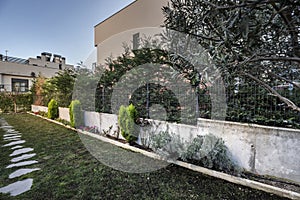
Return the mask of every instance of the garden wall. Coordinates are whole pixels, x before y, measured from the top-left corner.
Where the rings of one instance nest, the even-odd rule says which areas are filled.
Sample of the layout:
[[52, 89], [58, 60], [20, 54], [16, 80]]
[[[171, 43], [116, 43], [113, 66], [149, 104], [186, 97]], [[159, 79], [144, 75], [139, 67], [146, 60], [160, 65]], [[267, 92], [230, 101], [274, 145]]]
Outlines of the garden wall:
[[246, 169], [255, 173], [290, 179], [300, 183], [300, 129], [293, 129], [273, 127], [251, 124], [247, 124], [232, 122], [228, 122], [204, 119], [198, 119], [198, 130], [199, 134], [203, 134], [212, 133], [219, 137], [223, 138], [233, 157], [238, 163], [238, 164]]
[[59, 118], [70, 122], [69, 108], [65, 108], [59, 107]]
[[[101, 133], [105, 133], [116, 137], [119, 131], [118, 126], [118, 119], [117, 115], [104, 113], [93, 112], [89, 112], [85, 111], [84, 114], [85, 127], [86, 126], [93, 127], [97, 127], [98, 131]], [[119, 137], [120, 138], [124, 139], [120, 134]]]
[[[161, 131], [169, 131], [180, 135], [184, 140], [188, 141], [197, 135], [205, 135], [210, 133], [222, 138], [237, 164], [249, 171], [263, 175], [269, 175], [289, 179], [294, 181], [300, 183], [300, 129], [293, 129], [272, 127], [250, 124], [246, 124], [234, 122], [229, 122], [205, 119], [198, 119], [197, 126], [183, 125], [185, 124], [169, 123], [164, 121], [150, 120], [151, 125], [146, 128], [141, 128], [141, 133], [139, 139], [139, 143], [143, 143], [150, 136], [148, 135], [158, 133]], [[84, 112], [85, 126], [96, 126], [100, 132], [116, 136], [119, 130], [117, 115], [111, 114], [92, 112]], [[47, 107], [41, 108], [32, 105], [32, 111], [36, 112], [39, 109], [44, 109]]]
[[[213, 134], [218, 137], [221, 137], [225, 142], [225, 143], [237, 164], [249, 171], [263, 175], [269, 175], [289, 179], [294, 181], [300, 183], [300, 130], [263, 126], [251, 124], [247, 124], [232, 122], [228, 122], [205, 119], [198, 119], [197, 126], [193, 126], [154, 120], [150, 120], [151, 126], [150, 128], [146, 129], [141, 128], [141, 132], [139, 142], [140, 143], [151, 134], [159, 133], [161, 131], [169, 131], [180, 135], [184, 140], [189, 141], [197, 135]], [[118, 131], [117, 124], [117, 115], [110, 114], [85, 112], [85, 119], [89, 126], [96, 125], [99, 129], [99, 131], [108, 130], [111, 125], [113, 127], [111, 133]]]
[[37, 112], [41, 111], [44, 112], [48, 112], [48, 107], [43, 106], [31, 105], [31, 111], [33, 112]]
[[[66, 108], [59, 107], [59, 118], [62, 119], [67, 120], [65, 121], [70, 121], [69, 110], [70, 109]], [[31, 110], [32, 112], [36, 112], [40, 111], [45, 112], [47, 113], [48, 111], [48, 107], [44, 106], [31, 105]]]

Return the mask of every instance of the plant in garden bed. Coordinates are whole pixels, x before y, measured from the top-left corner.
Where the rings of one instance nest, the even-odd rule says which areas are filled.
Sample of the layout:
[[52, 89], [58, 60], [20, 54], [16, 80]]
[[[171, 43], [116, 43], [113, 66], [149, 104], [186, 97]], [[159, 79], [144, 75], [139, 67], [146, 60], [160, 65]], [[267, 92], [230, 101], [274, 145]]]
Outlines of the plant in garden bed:
[[171, 134], [167, 131], [162, 131], [158, 134], [156, 134], [152, 136], [150, 147], [157, 153], [166, 159], [175, 159], [175, 160], [180, 157], [180, 156], [183, 152], [185, 148], [184, 147], [184, 143], [180, 137], [181, 136], [174, 134], [176, 133], [171, 133]]
[[79, 100], [73, 100], [70, 105], [69, 108], [70, 122], [72, 127], [79, 127], [84, 125], [84, 118], [82, 109], [81, 104]]
[[81, 126], [78, 128], [84, 131], [86, 131], [92, 133], [99, 134], [99, 131], [97, 127], [95, 126]]
[[118, 124], [119, 124], [122, 136], [124, 137], [129, 144], [132, 144], [136, 142], [138, 134], [138, 131], [136, 126], [135, 123], [136, 122], [138, 118], [138, 114], [135, 108], [131, 103], [130, 105], [126, 107], [122, 105], [119, 110], [118, 120]]
[[48, 112], [47, 117], [50, 119], [55, 119], [59, 117], [59, 113], [58, 104], [56, 100], [52, 99], [51, 100], [48, 104]]
[[219, 171], [223, 171], [227, 173], [234, 174], [232, 173], [238, 174], [240, 169], [237, 167], [231, 159], [227, 148], [224, 144], [224, 142], [222, 139], [210, 134], [202, 136], [198, 135], [189, 143], [180, 138], [180, 136], [173, 133], [170, 134], [168, 131], [161, 131], [161, 132], [152, 136], [151, 143], [150, 147], [157, 153], [163, 157], [169, 159], [179, 159], [194, 164]]
[[215, 170], [224, 171], [228, 173], [234, 173], [238, 174], [239, 169], [230, 158], [228, 150], [224, 143], [222, 139], [210, 134], [202, 136], [199, 135], [193, 139], [191, 143], [188, 146], [185, 152], [181, 155], [181, 159], [192, 163], [198, 165], [213, 169]]
[[65, 125], [71, 126], [71, 123], [68, 121], [64, 119], [58, 118], [57, 121], [60, 122]]

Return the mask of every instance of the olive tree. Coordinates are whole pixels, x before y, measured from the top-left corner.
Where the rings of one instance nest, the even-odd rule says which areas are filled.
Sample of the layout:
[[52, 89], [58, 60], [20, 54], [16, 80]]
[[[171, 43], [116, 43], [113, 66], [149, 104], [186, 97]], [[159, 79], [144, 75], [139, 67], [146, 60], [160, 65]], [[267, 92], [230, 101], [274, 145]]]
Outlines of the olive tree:
[[165, 19], [165, 27], [188, 34], [192, 37], [195, 37], [201, 46], [208, 50], [216, 65], [221, 69], [225, 82], [229, 85], [234, 85], [239, 80], [254, 82], [284, 103], [290, 108], [296, 112], [300, 112], [299, 101], [298, 103], [276, 90], [275, 86], [281, 84], [290, 84], [294, 89], [300, 90], [300, 4], [299, 0], [194, 0], [170, 0], [170, 4], [163, 8]]

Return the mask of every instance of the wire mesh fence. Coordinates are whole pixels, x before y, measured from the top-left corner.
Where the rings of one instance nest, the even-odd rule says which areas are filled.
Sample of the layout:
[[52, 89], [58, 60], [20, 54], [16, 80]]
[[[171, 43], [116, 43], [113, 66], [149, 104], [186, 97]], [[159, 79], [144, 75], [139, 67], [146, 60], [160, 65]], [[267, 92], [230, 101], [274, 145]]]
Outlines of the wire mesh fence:
[[[291, 109], [277, 97], [272, 94], [257, 84], [251, 84], [239, 85], [238, 87], [226, 88], [225, 94], [220, 94], [225, 91], [217, 90], [212, 91], [208, 88], [204, 89], [188, 88], [176, 88], [176, 85], [168, 87], [162, 86], [158, 84], [147, 84], [133, 91], [126, 91], [124, 88], [120, 89], [108, 87], [98, 87], [95, 89], [87, 89], [75, 97], [81, 101], [84, 110], [118, 114], [119, 106], [131, 103], [135, 105], [139, 113], [140, 117], [162, 120], [181, 123], [195, 124], [198, 117], [212, 119], [219, 119], [213, 116], [218, 116], [215, 112], [219, 112], [222, 108], [220, 107], [222, 99], [217, 99], [225, 97], [225, 116], [220, 118], [223, 120], [274, 126], [300, 128], [300, 113]], [[300, 90], [295, 88], [291, 89], [287, 87], [280, 87], [275, 90], [298, 105], [300, 105]], [[35, 96], [34, 101], [43, 102], [43, 96]], [[216, 108], [212, 107], [220, 106]]]

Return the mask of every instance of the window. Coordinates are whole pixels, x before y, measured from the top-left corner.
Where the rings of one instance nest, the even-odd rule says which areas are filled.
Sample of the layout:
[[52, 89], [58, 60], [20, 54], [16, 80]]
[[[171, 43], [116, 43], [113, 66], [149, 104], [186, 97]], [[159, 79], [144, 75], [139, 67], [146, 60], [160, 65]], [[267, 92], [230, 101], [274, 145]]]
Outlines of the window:
[[133, 50], [135, 50], [139, 48], [139, 33], [135, 33], [133, 36]]
[[15, 92], [27, 92], [28, 90], [28, 79], [18, 79], [12, 78], [12, 91]]

